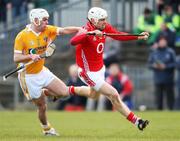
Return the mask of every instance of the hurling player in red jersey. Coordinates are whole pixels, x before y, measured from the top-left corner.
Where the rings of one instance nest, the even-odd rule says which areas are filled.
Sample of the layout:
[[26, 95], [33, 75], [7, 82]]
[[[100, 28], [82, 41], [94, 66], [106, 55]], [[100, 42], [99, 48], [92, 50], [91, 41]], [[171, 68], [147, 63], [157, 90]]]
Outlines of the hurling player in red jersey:
[[[105, 67], [103, 61], [103, 55], [104, 45], [106, 38], [107, 37], [102, 34], [105, 33], [110, 33], [127, 34], [129, 33], [121, 32], [112, 27], [106, 20], [107, 16], [107, 12], [103, 9], [98, 7], [94, 7], [89, 10], [88, 15], [88, 21], [87, 23], [80, 32], [75, 35], [71, 40], [71, 44], [76, 46], [76, 62], [79, 68], [78, 73], [79, 71], [79, 76], [83, 82], [84, 82], [90, 87], [87, 87], [83, 86], [74, 88], [76, 87], [71, 86], [70, 91], [71, 94], [78, 95], [86, 96], [90, 98], [96, 99], [98, 98], [100, 94], [102, 94], [108, 98], [112, 103], [115, 109], [118, 111], [131, 122], [137, 126], [140, 130], [142, 130], [147, 126], [149, 122], [148, 120], [144, 120], [134, 114], [122, 101], [116, 89], [106, 82], [105, 81]], [[142, 39], [146, 40], [148, 38], [149, 34], [150, 33], [144, 32], [140, 34], [143, 36], [112, 36], [113, 39], [122, 41], [137, 40]], [[94, 36], [90, 35], [87, 34], [89, 33], [94, 33], [95, 35]]]

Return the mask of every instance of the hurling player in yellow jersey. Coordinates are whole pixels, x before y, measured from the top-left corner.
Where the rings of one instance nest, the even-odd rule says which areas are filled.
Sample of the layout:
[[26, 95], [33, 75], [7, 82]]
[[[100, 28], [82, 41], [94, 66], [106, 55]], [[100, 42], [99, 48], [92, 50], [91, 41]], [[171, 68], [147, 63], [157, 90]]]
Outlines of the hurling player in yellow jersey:
[[48, 121], [46, 115], [46, 106], [45, 95], [61, 96], [65, 96], [69, 95], [69, 89], [64, 83], [45, 67], [44, 68], [44, 63], [45, 59], [41, 59], [39, 55], [46, 51], [48, 45], [55, 39], [57, 35], [66, 34], [70, 34], [78, 32], [82, 28], [73, 26], [61, 28], [63, 27], [49, 26], [48, 23], [49, 14], [45, 9], [37, 8], [30, 11], [29, 17], [31, 23], [16, 36], [14, 48], [14, 60], [17, 64], [26, 63], [32, 60], [34, 61], [34, 63], [26, 67], [24, 71], [18, 73], [18, 77], [20, 84], [24, 94], [28, 100], [32, 101], [38, 108], [38, 117], [42, 126], [43, 132], [46, 135], [58, 135], [58, 134]]

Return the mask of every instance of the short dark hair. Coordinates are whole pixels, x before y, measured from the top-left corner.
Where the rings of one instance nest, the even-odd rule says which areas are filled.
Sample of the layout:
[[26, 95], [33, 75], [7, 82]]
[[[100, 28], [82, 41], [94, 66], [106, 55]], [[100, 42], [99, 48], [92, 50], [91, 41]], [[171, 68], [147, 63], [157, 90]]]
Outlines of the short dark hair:
[[167, 40], [167, 36], [163, 35], [162, 34], [159, 38], [159, 40], [163, 39]]
[[144, 14], [151, 14], [152, 12], [152, 10], [147, 7], [144, 9]]

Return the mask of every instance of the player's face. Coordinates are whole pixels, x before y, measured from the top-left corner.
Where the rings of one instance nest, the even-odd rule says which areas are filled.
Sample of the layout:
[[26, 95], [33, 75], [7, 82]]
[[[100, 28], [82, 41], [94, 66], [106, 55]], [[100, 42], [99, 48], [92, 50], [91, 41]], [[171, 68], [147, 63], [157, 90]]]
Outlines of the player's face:
[[107, 22], [105, 18], [103, 19], [99, 19], [97, 23], [96, 22], [96, 27], [101, 30], [103, 30], [106, 26], [106, 22]]
[[44, 17], [41, 21], [40, 24], [39, 29], [41, 32], [45, 30], [45, 29], [48, 24], [48, 17]]

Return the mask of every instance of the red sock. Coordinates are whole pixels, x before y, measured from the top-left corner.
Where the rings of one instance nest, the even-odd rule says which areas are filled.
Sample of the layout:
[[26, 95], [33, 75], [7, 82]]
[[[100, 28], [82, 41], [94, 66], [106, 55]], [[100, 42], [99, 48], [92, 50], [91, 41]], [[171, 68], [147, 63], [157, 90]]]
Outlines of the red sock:
[[131, 111], [127, 117], [128, 120], [134, 124], [135, 124], [138, 118], [133, 112], [132, 113]]
[[75, 95], [75, 91], [74, 86], [69, 86], [69, 94], [71, 95]]

